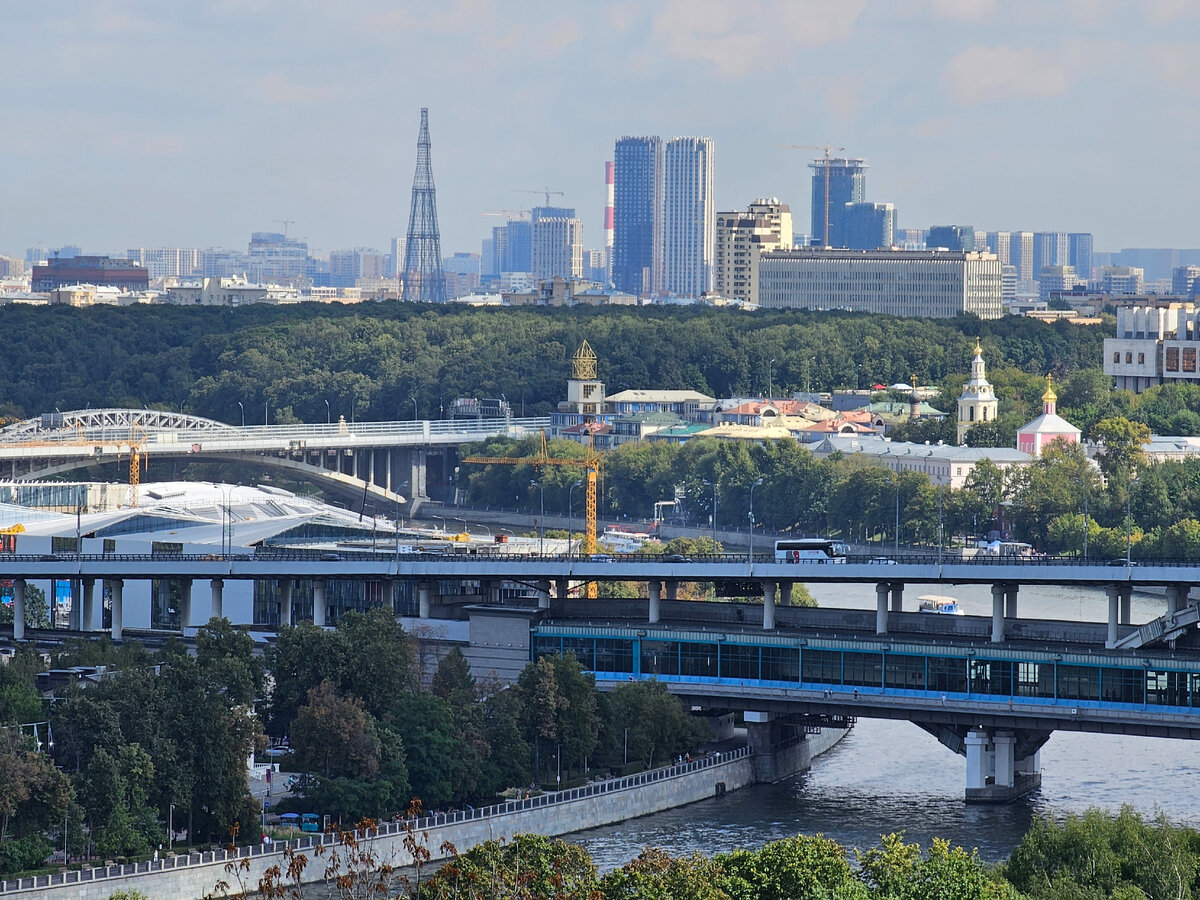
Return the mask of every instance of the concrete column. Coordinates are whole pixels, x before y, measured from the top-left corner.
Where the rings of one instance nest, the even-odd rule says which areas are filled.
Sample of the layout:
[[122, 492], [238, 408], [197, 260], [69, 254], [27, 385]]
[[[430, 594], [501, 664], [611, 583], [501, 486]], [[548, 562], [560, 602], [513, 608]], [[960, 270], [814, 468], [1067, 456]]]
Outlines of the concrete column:
[[793, 583], [788, 581], [779, 583], [780, 596], [779, 601], [781, 606], [792, 606], [792, 600]]
[[1028, 774], [1035, 774], [1040, 772], [1040, 750], [1031, 755], [1021, 760], [1017, 760], [1015, 764], [1015, 771], [1019, 773]]
[[192, 591], [193, 583], [191, 579], [182, 579], [180, 586], [180, 595], [179, 624], [181, 634], [191, 625], [192, 613]]
[[428, 582], [421, 582], [417, 585], [419, 612], [419, 618], [426, 619], [431, 616], [431, 608], [434, 586]]
[[69, 584], [71, 603], [70, 614], [68, 620], [68, 626], [69, 630], [78, 631], [83, 631], [82, 599], [82, 595], [80, 580], [77, 578], [71, 578]]
[[652, 624], [660, 621], [661, 582], [652, 580], [648, 582], [648, 595], [649, 599], [648, 612], [648, 622]]
[[987, 733], [981, 730], [972, 730], [965, 736], [966, 766], [966, 788], [971, 789], [983, 789], [986, 785], [986, 779], [991, 775], [994, 768], [994, 754], [991, 749]]
[[560, 602], [560, 604], [566, 600], [569, 595], [569, 583], [568, 579], [557, 579], [555, 589], [557, 598]]
[[537, 582], [536, 592], [538, 599], [538, 609], [550, 609], [550, 583], [547, 579]]
[[281, 626], [293, 624], [293, 607], [294, 587], [295, 583], [293, 579], [281, 579], [277, 582], [280, 593], [280, 613], [279, 620]]
[[903, 612], [903, 595], [904, 585], [901, 583], [895, 582], [890, 584], [891, 594], [891, 612], [899, 613]]
[[1118, 632], [1119, 586], [1114, 584], [1106, 585], [1106, 591], [1108, 602], [1108, 626], [1106, 648], [1114, 648], [1118, 638]]
[[26, 582], [23, 578], [13, 579], [13, 603], [14, 621], [13, 632], [15, 642], [24, 640], [26, 614], [25, 610]]
[[324, 579], [313, 579], [313, 623], [318, 627], [325, 627], [326, 621], [326, 583]]
[[111, 638], [115, 641], [122, 640], [123, 632], [123, 579], [109, 579], [109, 586], [111, 605]]
[[995, 782], [996, 786], [1011, 787], [1015, 784], [1015, 763], [1014, 754], [1016, 739], [1012, 732], [1002, 731], [996, 733], [993, 740], [995, 759]]
[[1004, 598], [1005, 594], [1004, 585], [1000, 584], [993, 584], [991, 589], [993, 604], [992, 642], [999, 643], [1004, 641]]
[[888, 630], [888, 601], [890, 586], [886, 583], [878, 583], [876, 586], [877, 600], [877, 613], [876, 634], [886, 634]]
[[1190, 585], [1168, 585], [1166, 588], [1166, 614], [1168, 618], [1174, 616], [1184, 604], [1190, 591]]
[[678, 581], [668, 581], [665, 583], [666, 599], [670, 601], [676, 601], [678, 598], [678, 589], [679, 585]]
[[766, 582], [763, 587], [764, 593], [763, 624], [763, 630], [774, 630], [775, 626], [776, 610], [775, 608], [777, 587], [775, 582]]
[[223, 579], [215, 578], [210, 582], [211, 602], [211, 617], [219, 618], [223, 618], [223, 589], [224, 583]]
[[1120, 588], [1120, 623], [1126, 625], [1132, 624], [1131, 619], [1131, 603], [1132, 587], [1128, 585], [1122, 585]]
[[1014, 584], [1010, 584], [1006, 586], [1005, 597], [1005, 604], [1006, 608], [1005, 613], [1006, 618], [1018, 618], [1018, 586]]
[[98, 629], [95, 599], [95, 578], [85, 578], [82, 582], [82, 631], [91, 632]]

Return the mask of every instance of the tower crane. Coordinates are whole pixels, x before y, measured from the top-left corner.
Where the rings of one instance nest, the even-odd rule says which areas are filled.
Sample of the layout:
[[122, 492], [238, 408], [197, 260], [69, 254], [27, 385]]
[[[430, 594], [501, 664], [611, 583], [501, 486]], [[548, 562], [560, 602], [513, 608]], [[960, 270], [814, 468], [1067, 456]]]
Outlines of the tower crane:
[[515, 192], [538, 194], [544, 194], [545, 198], [545, 206], [550, 207], [550, 196], [565, 196], [565, 192], [561, 191], [551, 191], [548, 187], [541, 189], [514, 189]]
[[844, 152], [846, 147], [832, 146], [828, 141], [823, 145], [777, 145], [782, 149], [797, 149], [822, 150], [824, 162], [824, 221], [823, 246], [830, 247], [830, 198], [829, 194], [830, 180], [830, 163], [832, 151]]
[[506, 217], [511, 221], [515, 217], [522, 220], [530, 211], [521, 207], [516, 209], [506, 209], [485, 211], [477, 214], [481, 216], [502, 216]]
[[[583, 553], [589, 558], [596, 552], [597, 540], [597, 482], [602, 460], [589, 438], [585, 459], [554, 457], [549, 456], [545, 431], [541, 435], [540, 449], [536, 455], [524, 457], [493, 457], [473, 456], [462, 459], [464, 463], [487, 465], [495, 464], [508, 465], [530, 464], [537, 468], [544, 466], [555, 466], [582, 467], [585, 471], [586, 496], [585, 505]], [[598, 593], [596, 582], [588, 582], [585, 592], [588, 599], [595, 599]]]
[[130, 455], [129, 464], [129, 506], [135, 509], [138, 505], [138, 492], [142, 463], [145, 453], [143, 446], [148, 436], [139, 419], [135, 420], [131, 426], [131, 432], [129, 444]]

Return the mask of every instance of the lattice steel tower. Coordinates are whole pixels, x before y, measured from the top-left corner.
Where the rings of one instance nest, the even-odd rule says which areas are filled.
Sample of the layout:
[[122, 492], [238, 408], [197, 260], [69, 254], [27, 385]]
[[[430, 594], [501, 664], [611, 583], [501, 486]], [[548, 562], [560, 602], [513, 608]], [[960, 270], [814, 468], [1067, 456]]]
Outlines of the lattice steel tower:
[[431, 167], [427, 108], [422, 108], [418, 148], [404, 263], [402, 274], [404, 281], [402, 300], [440, 302], [446, 302], [445, 282], [440, 249], [440, 239], [437, 220], [434, 182]]

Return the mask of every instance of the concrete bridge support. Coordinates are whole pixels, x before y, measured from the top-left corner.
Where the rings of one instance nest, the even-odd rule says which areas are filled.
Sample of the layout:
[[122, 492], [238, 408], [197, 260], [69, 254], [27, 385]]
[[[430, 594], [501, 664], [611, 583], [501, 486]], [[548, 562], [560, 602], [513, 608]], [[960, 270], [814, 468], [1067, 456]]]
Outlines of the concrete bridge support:
[[313, 624], [318, 627], [325, 627], [326, 621], [326, 581], [323, 579], [314, 579], [312, 584], [313, 594]]
[[763, 618], [763, 630], [774, 630], [776, 617], [776, 595], [777, 585], [773, 582], [766, 582], [763, 587], [764, 595]]
[[888, 602], [890, 586], [886, 583], [880, 583], [876, 584], [877, 602], [876, 634], [886, 634], [888, 630]]
[[891, 597], [891, 612], [899, 613], [903, 612], [903, 595], [904, 587], [903, 583], [895, 582], [890, 583]]
[[25, 620], [26, 612], [25, 608], [26, 592], [26, 579], [13, 579], [13, 603], [14, 621], [13, 632], [15, 641], [23, 641], [25, 636]]
[[665, 582], [666, 599], [670, 601], [676, 601], [678, 598], [678, 594], [679, 582], [673, 580]]
[[97, 606], [95, 602], [95, 578], [85, 578], [82, 582], [82, 630], [86, 632], [93, 632], [99, 630], [100, 626], [97, 614]]
[[793, 582], [780, 582], [779, 587], [780, 595], [779, 600], [780, 606], [792, 606], [792, 600]]
[[294, 579], [279, 579], [278, 584], [280, 599], [279, 622], [281, 626], [293, 626]]
[[211, 601], [210, 618], [223, 618], [223, 591], [224, 583], [223, 579], [215, 578], [210, 581], [210, 591]]
[[549, 610], [551, 605], [550, 600], [550, 582], [546, 580], [537, 581], [536, 590], [536, 595], [538, 599], [538, 608]]
[[193, 581], [190, 579], [181, 579], [180, 586], [179, 629], [181, 634], [186, 632], [187, 628], [192, 625], [192, 597]]
[[[1011, 730], [976, 728], [967, 733], [964, 740], [966, 759], [966, 798], [968, 802], [1002, 802], [1016, 798], [1040, 785], [1040, 752], [1036, 750], [1023, 757], [1017, 755], [1022, 746], [1018, 734]], [[1039, 746], [1045, 742], [1043, 738], [1032, 746]], [[1027, 743], [1023, 748], [1026, 752], [1032, 748]]]
[[122, 641], [123, 633], [123, 579], [109, 579], [108, 584], [111, 601], [111, 638], [115, 641]]
[[[80, 633], [83, 629], [81, 586], [79, 578], [72, 578], [69, 582], [69, 588], [71, 600], [71, 605], [68, 620], [68, 629]], [[50, 595], [53, 608], [53, 591]]]
[[1166, 614], [1169, 618], [1174, 615], [1187, 603], [1190, 592], [1191, 585], [1180, 585], [1168, 585], [1166, 588]]
[[993, 605], [991, 642], [1000, 643], [1004, 641], [1005, 633], [1004, 613], [1005, 591], [1005, 584], [993, 584], [991, 588]]
[[1018, 586], [1015, 584], [1009, 584], [1005, 586], [1005, 617], [1015, 619], [1019, 617], [1018, 612]]
[[648, 595], [649, 599], [648, 608], [648, 622], [652, 624], [660, 622], [661, 586], [661, 582], [651, 580], [648, 584]]
[[431, 618], [431, 607], [436, 588], [434, 584], [430, 582], [421, 582], [417, 585], [418, 605], [418, 612], [419, 618], [426, 619]]
[[1120, 598], [1120, 624], [1127, 625], [1132, 625], [1131, 603], [1132, 587], [1123, 586]]
[[1110, 649], [1115, 647], [1118, 639], [1118, 624], [1130, 624], [1132, 586], [1123, 584], [1111, 584], [1106, 587], [1108, 603], [1108, 623], [1106, 647]]

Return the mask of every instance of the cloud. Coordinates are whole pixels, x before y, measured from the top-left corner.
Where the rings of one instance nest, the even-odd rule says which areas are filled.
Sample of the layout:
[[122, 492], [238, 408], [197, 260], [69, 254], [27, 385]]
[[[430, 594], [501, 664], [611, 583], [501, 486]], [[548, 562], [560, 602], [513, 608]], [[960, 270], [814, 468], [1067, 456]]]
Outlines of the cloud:
[[929, 9], [934, 15], [961, 21], [982, 21], [992, 16], [997, 10], [999, 6], [997, 0], [929, 0]]
[[791, 56], [799, 47], [818, 47], [847, 40], [866, 5], [866, 0], [842, 0], [834, 4], [819, 0], [686, 0], [664, 0], [654, 19], [653, 29], [656, 42], [671, 58], [712, 63], [722, 75], [737, 77], [761, 67], [765, 62]]
[[257, 78], [254, 83], [254, 89], [261, 99], [274, 103], [299, 106], [321, 103], [329, 99], [332, 92], [328, 87], [311, 87], [299, 84], [275, 71]]
[[944, 68], [942, 77], [953, 97], [965, 106], [978, 106], [998, 100], [1040, 99], [1065, 95], [1081, 74], [1081, 59], [1083, 55], [1077, 45], [1050, 50], [1019, 48], [1008, 45], [992, 46], [972, 45], [953, 57]]

